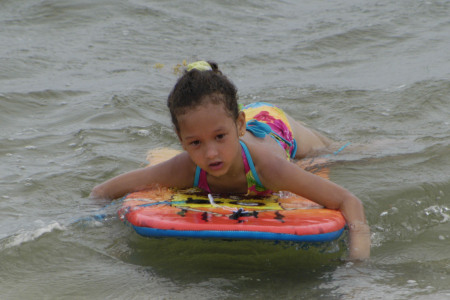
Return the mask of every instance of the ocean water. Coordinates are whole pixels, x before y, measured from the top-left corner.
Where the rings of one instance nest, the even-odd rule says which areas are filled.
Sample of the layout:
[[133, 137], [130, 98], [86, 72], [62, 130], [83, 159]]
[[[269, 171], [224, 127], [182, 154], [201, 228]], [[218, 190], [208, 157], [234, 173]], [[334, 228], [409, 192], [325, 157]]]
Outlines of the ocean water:
[[[450, 299], [450, 45], [450, 1], [255, 1], [51, 0], [0, 0], [0, 299], [295, 299]], [[93, 186], [111, 177], [144, 165], [147, 150], [160, 147], [179, 148], [165, 104], [167, 95], [178, 77], [178, 65], [200, 59], [214, 60], [239, 88], [240, 102], [267, 101], [280, 105], [293, 116], [337, 141], [351, 141], [355, 149], [341, 154], [331, 168], [331, 179], [350, 190], [363, 201], [372, 232], [372, 257], [367, 263], [353, 263], [345, 260], [345, 240], [320, 247], [271, 243], [152, 239], [140, 237], [116, 217], [117, 201], [106, 207], [87, 198]], [[100, 211], [108, 216], [99, 222], [91, 217]]]

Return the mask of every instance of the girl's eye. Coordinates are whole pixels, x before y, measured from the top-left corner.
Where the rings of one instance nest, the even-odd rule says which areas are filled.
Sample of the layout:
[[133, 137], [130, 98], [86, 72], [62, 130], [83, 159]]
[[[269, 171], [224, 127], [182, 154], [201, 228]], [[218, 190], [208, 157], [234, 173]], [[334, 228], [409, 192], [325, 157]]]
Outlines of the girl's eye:
[[220, 134], [215, 137], [219, 140], [220, 140], [224, 138], [225, 136], [225, 134]]
[[200, 141], [196, 140], [194, 141], [193, 141], [190, 143], [192, 146], [196, 146], [200, 144]]

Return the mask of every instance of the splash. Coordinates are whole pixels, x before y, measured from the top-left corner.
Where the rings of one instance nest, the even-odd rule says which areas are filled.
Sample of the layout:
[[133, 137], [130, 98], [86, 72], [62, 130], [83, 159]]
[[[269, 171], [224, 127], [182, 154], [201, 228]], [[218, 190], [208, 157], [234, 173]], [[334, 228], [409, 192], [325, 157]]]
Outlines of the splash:
[[440, 223], [446, 223], [450, 219], [450, 215], [448, 213], [450, 210], [449, 208], [445, 206], [434, 205], [429, 207], [424, 210], [425, 215], [433, 218]]

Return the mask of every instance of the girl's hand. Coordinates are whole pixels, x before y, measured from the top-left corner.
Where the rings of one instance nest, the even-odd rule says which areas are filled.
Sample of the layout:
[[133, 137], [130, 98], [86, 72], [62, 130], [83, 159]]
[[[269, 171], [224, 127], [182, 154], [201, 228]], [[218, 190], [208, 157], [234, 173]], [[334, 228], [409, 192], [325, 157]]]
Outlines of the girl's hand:
[[349, 260], [364, 260], [370, 258], [370, 243], [371, 245], [370, 236], [370, 228], [366, 223], [358, 222], [348, 224], [349, 232]]
[[364, 208], [361, 201], [351, 193], [339, 186], [336, 188], [341, 191], [341, 200], [337, 201], [338, 206], [337, 209], [340, 210], [347, 222], [349, 233], [349, 259], [354, 260], [364, 260], [370, 258], [370, 248], [371, 244], [370, 235], [370, 228], [367, 223], [365, 216]]
[[[285, 190], [289, 191], [313, 201], [329, 209], [339, 210], [345, 218], [349, 228], [349, 258], [353, 260], [363, 260], [370, 257], [370, 229], [367, 224], [363, 205], [359, 199], [347, 190], [340, 186], [330, 181], [303, 170], [300, 167], [281, 158], [277, 158], [269, 159], [266, 153], [264, 159], [258, 160], [257, 171], [263, 184], [267, 187], [275, 191]], [[254, 155], [256, 159], [259, 159], [258, 150], [256, 150]]]

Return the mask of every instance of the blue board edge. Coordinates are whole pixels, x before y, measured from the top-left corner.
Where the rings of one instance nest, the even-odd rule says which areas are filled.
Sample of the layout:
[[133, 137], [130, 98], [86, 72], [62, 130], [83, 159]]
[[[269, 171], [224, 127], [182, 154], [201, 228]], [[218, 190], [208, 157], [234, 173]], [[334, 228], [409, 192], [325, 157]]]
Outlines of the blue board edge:
[[132, 226], [138, 234], [148, 237], [168, 237], [191, 238], [204, 238], [227, 239], [243, 239], [266, 240], [288, 241], [299, 242], [326, 242], [334, 240], [338, 238], [342, 235], [344, 228], [336, 231], [313, 235], [297, 235], [278, 233], [265, 232], [247, 231], [216, 231], [212, 230], [198, 231], [190, 231], [170, 230], [142, 227], [132, 225]]

